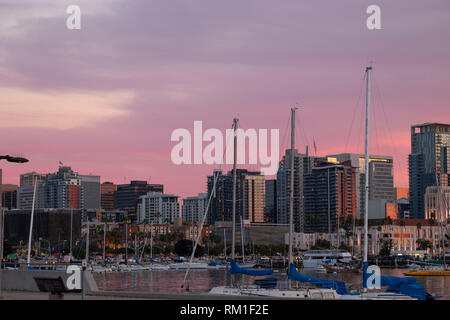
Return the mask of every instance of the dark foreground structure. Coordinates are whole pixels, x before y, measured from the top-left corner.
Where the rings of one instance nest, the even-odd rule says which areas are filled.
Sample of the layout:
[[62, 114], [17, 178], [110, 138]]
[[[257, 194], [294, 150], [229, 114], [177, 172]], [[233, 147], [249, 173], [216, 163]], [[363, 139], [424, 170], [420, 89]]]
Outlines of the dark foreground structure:
[[[73, 240], [74, 242], [81, 237], [81, 214], [80, 210], [75, 210], [71, 213], [71, 209], [37, 209], [34, 213], [33, 232], [32, 236], [34, 241], [43, 240], [42, 246], [56, 248], [65, 244], [69, 248], [71, 219], [71, 214], [73, 214], [72, 219]], [[12, 210], [10, 211], [5, 211], [5, 234], [4, 239], [10, 246], [17, 247], [21, 245], [25, 245], [28, 241], [31, 214], [31, 210]]]

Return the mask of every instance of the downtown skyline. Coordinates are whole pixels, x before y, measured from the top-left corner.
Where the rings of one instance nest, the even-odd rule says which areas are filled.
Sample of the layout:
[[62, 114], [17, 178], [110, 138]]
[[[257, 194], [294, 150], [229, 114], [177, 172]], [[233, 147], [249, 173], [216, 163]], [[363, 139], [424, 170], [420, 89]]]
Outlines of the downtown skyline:
[[[29, 163], [18, 165], [3, 163], [3, 183], [18, 184], [20, 174], [33, 171], [43, 173], [54, 172], [60, 161], [81, 173], [101, 175], [102, 180], [122, 184], [136, 179], [164, 184], [166, 192], [186, 197], [206, 191], [206, 178], [218, 165], [173, 165], [170, 155], [174, 143], [169, 142], [171, 133], [178, 128], [191, 129], [195, 120], [201, 120], [206, 128], [230, 129], [234, 117], [239, 117], [241, 128], [280, 128], [280, 158], [288, 146], [289, 109], [297, 102], [303, 107], [298, 113], [297, 149], [304, 154], [306, 144], [314, 154], [313, 140], [317, 146], [319, 156], [348, 152], [363, 153], [363, 97], [360, 98], [364, 67], [374, 61], [374, 117], [370, 154], [394, 156], [394, 182], [396, 186], [408, 186], [408, 155], [410, 151], [410, 126], [428, 122], [450, 122], [449, 57], [450, 3], [438, 0], [432, 9], [420, 1], [378, 2], [382, 10], [382, 30], [370, 31], [365, 28], [365, 9], [370, 1], [345, 1], [338, 4], [324, 4], [322, 9], [305, 1], [287, 1], [281, 4], [274, 1], [213, 3], [208, 2], [196, 3], [176, 2], [128, 3], [121, 1], [96, 1], [96, 5], [78, 1], [84, 15], [81, 30], [71, 32], [65, 28], [65, 9], [69, 1], [41, 1], [38, 5], [28, 0], [19, 5], [14, 1], [3, 1], [0, 17], [0, 133], [2, 137], [2, 153], [23, 155], [30, 159]], [[221, 170], [228, 171], [232, 166], [224, 165]], [[254, 165], [241, 168], [259, 169]]]

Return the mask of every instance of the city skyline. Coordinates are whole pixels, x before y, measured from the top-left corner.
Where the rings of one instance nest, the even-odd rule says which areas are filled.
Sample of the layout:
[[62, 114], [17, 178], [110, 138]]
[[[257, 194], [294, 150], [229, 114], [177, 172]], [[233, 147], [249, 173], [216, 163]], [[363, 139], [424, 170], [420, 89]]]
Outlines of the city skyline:
[[[437, 1], [432, 9], [419, 1], [379, 2], [383, 15], [382, 30], [372, 32], [365, 28], [365, 9], [370, 1], [350, 1], [320, 6], [290, 0], [280, 4], [273, 1], [197, 5], [178, 2], [173, 6], [160, 1], [139, 4], [116, 1], [78, 1], [84, 15], [81, 31], [69, 31], [65, 26], [67, 1], [16, 2], [7, 0], [0, 13], [0, 93], [2, 153], [23, 155], [30, 159], [29, 163], [18, 165], [3, 163], [3, 182], [18, 184], [20, 174], [35, 171], [41, 173], [54, 172], [60, 160], [81, 174], [97, 174], [104, 180], [119, 184], [140, 180], [164, 184], [166, 190], [183, 198], [205, 192], [206, 177], [220, 166], [174, 165], [170, 160], [170, 133], [177, 128], [192, 128], [193, 120], [202, 120], [207, 128], [230, 129], [233, 117], [239, 116], [242, 128], [280, 128], [280, 159], [287, 147], [289, 109], [298, 101], [303, 108], [298, 112], [299, 126], [297, 149], [303, 154], [307, 143], [314, 154], [314, 141], [320, 156], [347, 152], [363, 154], [362, 96], [359, 100], [364, 67], [374, 61], [374, 116], [370, 154], [394, 156], [394, 186], [408, 186], [408, 155], [410, 151], [410, 126], [428, 122], [450, 122], [448, 79], [450, 45], [447, 40], [450, 23], [448, 1]], [[256, 170], [255, 165], [241, 167]], [[231, 166], [221, 166], [225, 173]]]

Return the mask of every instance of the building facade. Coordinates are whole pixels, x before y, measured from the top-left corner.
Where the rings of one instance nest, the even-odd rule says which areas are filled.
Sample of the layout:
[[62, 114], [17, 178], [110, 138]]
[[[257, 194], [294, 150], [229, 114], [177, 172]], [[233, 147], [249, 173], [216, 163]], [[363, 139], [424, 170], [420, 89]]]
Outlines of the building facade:
[[[264, 222], [264, 195], [265, 183], [264, 176], [259, 172], [254, 172], [243, 169], [236, 169], [236, 220], [238, 224], [241, 217], [245, 220], [249, 220], [252, 222]], [[208, 177], [208, 196], [212, 191], [211, 213], [211, 217], [208, 224], [213, 224], [217, 221], [232, 221], [233, 182], [233, 171], [230, 171], [224, 176], [221, 171], [214, 171], [213, 175]], [[213, 189], [214, 183], [214, 179], [217, 179], [215, 190]]]
[[131, 223], [136, 223], [137, 219], [137, 206], [139, 201], [139, 197], [145, 195], [149, 192], [158, 192], [163, 193], [163, 184], [148, 184], [147, 181], [131, 181], [130, 184], [125, 184], [117, 185], [117, 190], [115, 194], [115, 205], [117, 209], [127, 210]]
[[15, 185], [6, 184], [4, 185], [0, 185], [1, 203], [3, 208], [9, 209], [9, 210], [13, 209], [17, 209], [18, 187], [19, 186]]
[[205, 214], [208, 201], [208, 194], [200, 194], [194, 197], [190, 197], [183, 199], [182, 212], [182, 222], [197, 222], [202, 221]]
[[271, 179], [273, 180], [266, 180], [265, 183], [265, 203], [264, 212], [265, 216], [264, 221], [267, 223], [272, 223], [272, 224], [276, 222], [276, 207], [277, 195], [276, 188], [277, 182], [276, 184], [276, 179]]
[[[395, 193], [393, 181], [393, 159], [391, 156], [369, 155], [369, 200], [384, 200], [388, 202], [395, 200]], [[344, 153], [342, 154], [330, 155], [326, 157], [328, 162], [342, 163], [348, 161], [352, 167], [357, 168], [356, 173], [356, 186], [358, 191], [356, 195], [357, 199], [357, 217], [362, 218], [365, 206], [365, 155], [348, 153]]]
[[[35, 180], [38, 188], [47, 175], [34, 172], [30, 172], [32, 173], [28, 173], [20, 175], [20, 185], [18, 191], [18, 209], [31, 210], [32, 206], [33, 198], [34, 182]], [[39, 200], [37, 196], [36, 201], [36, 207], [38, 207], [38, 202]]]
[[425, 211], [425, 219], [432, 219], [439, 223], [447, 224], [450, 218], [450, 186], [443, 187], [441, 186], [430, 186], [426, 188], [424, 201]]
[[[287, 149], [282, 159], [279, 164], [279, 168], [277, 174], [276, 191], [277, 189], [277, 205], [276, 224], [289, 224], [290, 211], [291, 169], [292, 167], [294, 171], [293, 210], [294, 226], [295, 232], [303, 232], [305, 223], [304, 200], [304, 179], [305, 175], [311, 173], [315, 161], [321, 158], [316, 157], [310, 157], [306, 151], [306, 154], [301, 154], [296, 150]], [[291, 152], [294, 152], [294, 163], [291, 165]]]
[[101, 208], [105, 210], [113, 210], [115, 207], [115, 194], [118, 186], [111, 182], [105, 182], [101, 184], [100, 189], [101, 204]]
[[73, 171], [70, 167], [64, 166], [60, 166], [57, 173], [47, 174], [41, 183], [37, 188], [37, 207], [43, 209], [63, 209], [67, 208], [78, 209], [84, 209], [84, 194], [80, 176], [78, 173]]
[[305, 212], [305, 232], [321, 231], [334, 232], [339, 224], [349, 216], [355, 217], [357, 205], [356, 198], [357, 191], [356, 184], [356, 168], [351, 166], [349, 161], [342, 164], [337, 164], [325, 162], [317, 162], [316, 166], [313, 167], [310, 174], [305, 175], [304, 190]]
[[80, 183], [83, 190], [84, 196], [84, 203], [83, 209], [101, 209], [100, 182], [100, 176], [94, 175], [80, 175]]
[[424, 123], [426, 124], [415, 125], [411, 126], [411, 153], [408, 158], [409, 164], [409, 186], [411, 210], [411, 216], [414, 218], [425, 218], [425, 209], [424, 198], [427, 187], [439, 185], [444, 186], [450, 186], [448, 176], [450, 172], [450, 124], [434, 123]]
[[158, 192], [150, 192], [139, 198], [138, 209], [138, 223], [141, 223], [145, 220], [154, 224], [174, 223], [175, 219], [180, 218], [180, 207], [178, 201], [178, 196], [173, 195], [169, 194], [165, 194]]
[[[378, 255], [383, 245], [383, 241], [392, 240], [392, 245], [391, 254], [422, 251], [424, 249], [419, 246], [419, 240], [424, 240], [429, 241], [431, 247], [427, 249], [430, 254], [437, 254], [439, 251], [439, 227], [426, 225], [424, 220], [422, 225], [415, 219], [410, 219], [410, 223], [406, 223], [400, 226], [396, 220], [396, 224], [389, 225], [371, 226], [368, 230], [368, 255]], [[338, 242], [345, 245], [352, 250], [355, 256], [361, 257], [363, 252], [364, 232], [364, 227], [356, 226], [354, 236], [346, 235], [345, 231], [341, 228], [339, 234], [336, 232], [329, 234], [324, 232], [306, 233], [294, 233], [293, 238], [293, 247], [303, 250], [310, 250], [315, 246], [318, 240], [325, 240], [329, 241], [333, 247], [336, 247]], [[289, 244], [289, 234], [285, 232], [285, 243]]]

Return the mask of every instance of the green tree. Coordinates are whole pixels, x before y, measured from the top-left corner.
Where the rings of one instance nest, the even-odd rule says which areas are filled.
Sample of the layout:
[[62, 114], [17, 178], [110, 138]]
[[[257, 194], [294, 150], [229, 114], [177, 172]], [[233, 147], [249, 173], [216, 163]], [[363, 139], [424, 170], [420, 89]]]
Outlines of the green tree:
[[393, 246], [393, 242], [392, 239], [380, 239], [381, 249], [379, 255], [385, 257], [390, 256], [391, 251]]
[[417, 242], [417, 249], [420, 250], [427, 250], [431, 248], [432, 246], [431, 241], [424, 239], [417, 239], [416, 244]]
[[[190, 256], [192, 253], [193, 248], [192, 241], [183, 239], [176, 242], [174, 249], [175, 253], [180, 256]], [[198, 245], [196, 249], [195, 256], [198, 257], [203, 255], [204, 253], [204, 249], [203, 247]]]
[[329, 249], [331, 244], [330, 245], [330, 241], [323, 239], [318, 239], [315, 244], [315, 245], [311, 248], [316, 250], [319, 249]]

